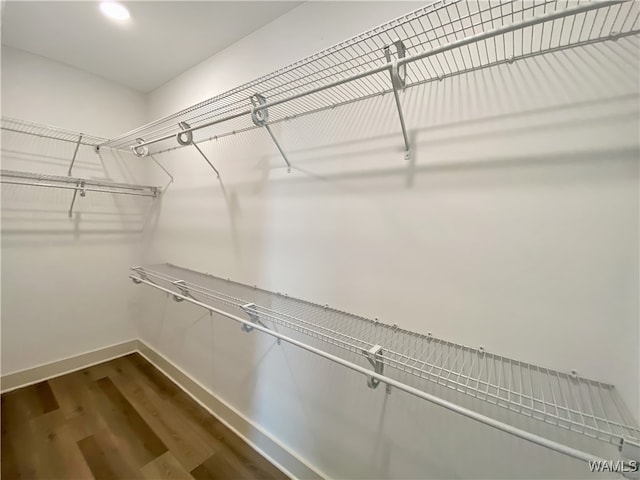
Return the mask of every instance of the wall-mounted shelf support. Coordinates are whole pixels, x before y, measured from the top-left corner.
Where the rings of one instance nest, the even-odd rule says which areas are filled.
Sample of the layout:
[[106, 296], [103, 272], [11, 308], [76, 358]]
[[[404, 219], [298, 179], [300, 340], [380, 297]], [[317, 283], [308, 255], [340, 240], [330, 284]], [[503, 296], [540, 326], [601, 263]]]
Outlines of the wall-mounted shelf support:
[[192, 145], [196, 149], [209, 165], [215, 172], [219, 180], [220, 176], [219, 172], [216, 168], [211, 162], [208, 158], [193, 140], [193, 133], [190, 129], [190, 125], [186, 122], [180, 122], [179, 127], [183, 130], [177, 134], [176, 138], [179, 144], [184, 146], [188, 145]]
[[80, 134], [76, 144], [74, 152], [68, 171], [67, 176], [71, 176], [73, 167], [77, 156], [78, 151], [82, 141], [83, 136], [84, 135]]
[[[363, 353], [374, 369], [377, 374], [383, 375], [384, 371], [383, 354], [383, 347], [379, 345], [376, 345], [368, 350], [363, 350]], [[367, 376], [367, 386], [372, 389], [376, 389], [380, 383], [380, 380], [371, 376]], [[390, 385], [387, 384], [386, 389], [386, 393], [389, 394], [390, 392]]]
[[[264, 328], [269, 329], [269, 327], [263, 323], [260, 319], [258, 314], [256, 305], [252, 303], [248, 303], [240, 307], [250, 318], [251, 322]], [[242, 332], [249, 333], [254, 330], [254, 327], [245, 323], [241, 325]], [[277, 344], [280, 345], [281, 343], [281, 339], [277, 337]]]
[[84, 181], [81, 181], [76, 184], [76, 187], [73, 194], [70, 207], [68, 214], [69, 218], [71, 218], [72, 217], [73, 209], [77, 196], [79, 190], [80, 192], [80, 196], [85, 198], [86, 194], [85, 183]]
[[132, 280], [134, 284], [139, 284], [141, 283], [141, 279], [144, 280], [152, 282], [148, 277], [142, 266], [137, 266], [135, 267], [130, 268], [138, 274], [139, 278], [137, 278], [133, 276], [130, 277]]
[[131, 146], [131, 150], [134, 155], [138, 157], [142, 157], [147, 156], [149, 152], [149, 148], [145, 145], [144, 144], [145, 142], [143, 138], [136, 138], [136, 144]]
[[284, 160], [287, 166], [287, 172], [291, 173], [291, 166], [286, 154], [273, 133], [268, 123], [269, 117], [268, 108], [255, 109], [258, 107], [266, 104], [267, 102], [265, 97], [260, 94], [254, 94], [250, 99], [252, 105], [251, 116], [253, 123], [257, 126], [264, 126]]
[[[190, 293], [185, 281], [183, 280], [178, 280], [171, 283], [179, 290], [179, 291], [182, 296], [186, 297], [190, 297]], [[173, 295], [173, 300], [177, 302], [181, 302], [185, 299], [181, 297], [176, 295]]]
[[405, 147], [405, 159], [409, 160], [411, 156], [410, 144], [404, 118], [399, 92], [406, 88], [406, 63], [398, 64], [398, 60], [405, 58], [407, 50], [402, 40], [398, 39], [393, 42], [395, 49], [395, 58], [392, 57], [390, 46], [384, 47], [384, 53], [387, 63], [391, 65], [390, 70], [390, 74], [393, 92], [402, 131]]

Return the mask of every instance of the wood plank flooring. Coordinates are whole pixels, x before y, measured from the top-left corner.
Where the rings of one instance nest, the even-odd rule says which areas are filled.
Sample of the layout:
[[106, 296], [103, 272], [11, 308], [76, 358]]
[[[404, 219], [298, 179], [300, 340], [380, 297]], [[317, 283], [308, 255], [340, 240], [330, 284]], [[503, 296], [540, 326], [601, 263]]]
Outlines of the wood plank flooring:
[[288, 478], [200, 406], [139, 354], [135, 353], [5, 394], [1, 397], [1, 476], [2, 480], [23, 479], [213, 479], [274, 480]]

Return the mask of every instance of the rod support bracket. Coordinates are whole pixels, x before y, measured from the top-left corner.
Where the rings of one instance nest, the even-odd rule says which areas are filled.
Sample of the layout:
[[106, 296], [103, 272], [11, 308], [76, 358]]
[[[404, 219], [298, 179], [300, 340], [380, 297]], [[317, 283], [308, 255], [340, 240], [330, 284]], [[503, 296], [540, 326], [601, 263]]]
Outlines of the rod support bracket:
[[137, 157], [144, 157], [148, 155], [149, 154], [149, 150], [147, 146], [145, 145], [141, 145], [144, 143], [144, 139], [140, 138], [136, 139], [137, 144], [130, 147], [132, 151], [133, 154]]
[[398, 65], [398, 60], [405, 57], [407, 49], [403, 42], [399, 39], [395, 39], [392, 44], [395, 48], [396, 59], [392, 59], [391, 49], [390, 45], [384, 47], [384, 53], [387, 63], [391, 63], [391, 73], [392, 83], [395, 90], [404, 90], [406, 86], [406, 64]]
[[[256, 305], [253, 303], [249, 303], [239, 307], [250, 317], [250, 321], [255, 324], [259, 325], [265, 328], [269, 329], [269, 327], [263, 323], [260, 319], [256, 309]], [[242, 331], [246, 333], [250, 333], [254, 329], [253, 326], [243, 323], [241, 326]], [[281, 339], [277, 337], [277, 344], [280, 345], [281, 343]]]
[[[375, 372], [382, 375], [384, 371], [384, 365], [382, 361], [383, 347], [379, 345], [374, 345], [371, 349], [362, 351], [374, 369]], [[376, 389], [381, 381], [377, 379], [370, 376], [367, 379], [367, 386], [372, 389]], [[387, 393], [389, 393], [390, 389], [387, 389]]]
[[[184, 280], [178, 280], [171, 283], [179, 290], [181, 295], [188, 297], [189, 295], [189, 290]], [[182, 302], [184, 299], [176, 295], [173, 295], [173, 297], [174, 301], [178, 302]]]
[[[256, 305], [253, 303], [247, 303], [249, 304], [241, 305], [241, 309], [249, 316], [252, 323], [256, 324], [260, 323], [259, 317], [255, 309]], [[244, 323], [240, 326], [243, 332], [248, 333], [252, 331], [253, 327]]]
[[131, 277], [132, 281], [136, 284], [141, 284], [143, 280], [150, 281], [147, 275], [142, 266], [137, 266], [132, 268], [132, 270], [141, 278], [136, 278], [132, 276]]
[[193, 132], [189, 130], [190, 131], [184, 131], [190, 129], [190, 125], [186, 122], [179, 122], [179, 127], [183, 130], [176, 135], [176, 139], [179, 144], [183, 146], [190, 145], [193, 141]]
[[251, 115], [253, 123], [257, 126], [264, 126], [268, 124], [269, 118], [269, 113], [267, 108], [262, 108], [257, 111], [257, 108], [267, 103], [266, 99], [263, 95], [256, 93], [250, 97], [251, 105], [252, 103]]

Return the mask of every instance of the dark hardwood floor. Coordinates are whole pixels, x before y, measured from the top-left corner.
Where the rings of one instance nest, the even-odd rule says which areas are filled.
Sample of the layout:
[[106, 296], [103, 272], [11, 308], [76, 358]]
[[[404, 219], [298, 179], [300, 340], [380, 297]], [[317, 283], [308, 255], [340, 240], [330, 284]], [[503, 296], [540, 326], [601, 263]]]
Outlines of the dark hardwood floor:
[[178, 479], [283, 479], [287, 477], [201, 407], [139, 354], [133, 354], [4, 394], [1, 400], [1, 476], [2, 480], [19, 479]]

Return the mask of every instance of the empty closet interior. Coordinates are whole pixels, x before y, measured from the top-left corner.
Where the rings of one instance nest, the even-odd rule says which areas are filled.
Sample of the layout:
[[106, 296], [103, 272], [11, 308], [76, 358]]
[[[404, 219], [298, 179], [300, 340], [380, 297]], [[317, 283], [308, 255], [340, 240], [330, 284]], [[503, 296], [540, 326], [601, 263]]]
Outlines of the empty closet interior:
[[[639, 478], [640, 452], [640, 161], [640, 3], [626, 0], [439, 0], [428, 2], [4, 2], [2, 14], [1, 228], [3, 447], [3, 477], [40, 477], [53, 464], [56, 478], [172, 478]], [[88, 397], [96, 401], [97, 414], [83, 412]], [[36, 466], [21, 471], [20, 458]]]

